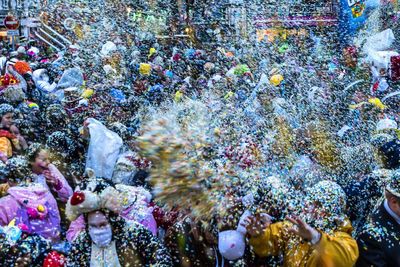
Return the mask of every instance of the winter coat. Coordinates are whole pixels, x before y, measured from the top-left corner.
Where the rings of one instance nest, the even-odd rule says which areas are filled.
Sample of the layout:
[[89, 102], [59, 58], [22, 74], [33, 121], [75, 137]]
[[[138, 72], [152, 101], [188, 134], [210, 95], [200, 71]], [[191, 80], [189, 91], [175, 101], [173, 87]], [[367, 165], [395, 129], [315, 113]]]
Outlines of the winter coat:
[[[172, 260], [167, 250], [157, 238], [153, 236], [151, 232], [146, 229], [140, 224], [137, 223], [133, 226], [127, 227], [125, 224], [122, 228], [112, 226], [113, 230], [113, 240], [115, 240], [119, 262], [121, 266], [128, 266], [133, 267], [138, 266], [142, 267], [149, 266], [167, 267], [172, 266]], [[87, 231], [80, 233], [78, 237], [74, 240], [70, 254], [68, 258], [68, 262], [67, 266], [76, 267], [74, 266], [88, 267], [90, 266], [92, 242]]]
[[400, 224], [388, 213], [383, 204], [373, 214], [369, 223], [366, 224], [363, 230], [358, 237], [357, 240], [360, 252], [360, 256], [356, 265], [358, 267], [371, 267], [369, 266], [379, 267], [400, 266]]
[[383, 179], [376, 171], [364, 177], [361, 181], [355, 180], [351, 180], [347, 186], [343, 187], [346, 194], [347, 199], [348, 215], [356, 232], [357, 233], [364, 224], [369, 216], [373, 211], [373, 209], [377, 202], [382, 196]]
[[385, 144], [379, 149], [380, 151], [383, 155], [385, 168], [390, 169], [396, 169], [400, 167], [400, 140], [393, 140]]
[[14, 146], [19, 144], [17, 137], [9, 131], [7, 130], [0, 130], [0, 151], [8, 157], [12, 157], [13, 155], [13, 148]]
[[[21, 223], [26, 225], [30, 231], [30, 232], [35, 233], [47, 239], [58, 239], [61, 230], [60, 225], [60, 215], [56, 199], [51, 192], [54, 192], [59, 200], [65, 203], [72, 194], [72, 189], [62, 175], [54, 165], [50, 164], [49, 169], [52, 174], [56, 176], [59, 182], [54, 188], [49, 188], [46, 183], [45, 178], [41, 175], [37, 176], [36, 182], [26, 187], [18, 186], [12, 187], [7, 191], [8, 195], [0, 199], [0, 225], [7, 225], [15, 218], [17, 224]], [[43, 209], [38, 207], [43, 205]]]
[[49, 172], [56, 177], [57, 177], [58, 183], [57, 185], [52, 188], [49, 187], [46, 182], [46, 178], [42, 174], [36, 176], [36, 183], [39, 183], [47, 189], [50, 190], [56, 194], [56, 198], [62, 202], [65, 203], [67, 202], [70, 196], [72, 196], [73, 192], [72, 188], [70, 186], [65, 178], [60, 172], [53, 164], [49, 164], [48, 167]]
[[350, 222], [346, 220], [340, 228], [331, 235], [321, 232], [321, 238], [319, 242], [314, 245], [308, 242], [304, 242], [298, 237], [288, 232], [291, 224], [287, 222], [280, 222], [272, 224], [265, 230], [263, 234], [258, 237], [250, 239], [250, 243], [257, 255], [261, 257], [265, 257], [273, 255], [276, 256], [283, 253], [284, 266], [309, 267], [325, 266], [346, 267], [353, 266], [357, 260], [358, 254], [357, 242], [350, 235], [352, 228]]
[[49, 84], [49, 77], [46, 69], [37, 69], [39, 70], [35, 70], [32, 75], [32, 79], [34, 82], [37, 88], [44, 92], [49, 93], [55, 92], [57, 85], [56, 83]]
[[8, 190], [9, 195], [0, 199], [0, 224], [4, 226], [9, 224], [14, 219], [16, 219], [16, 224], [23, 224], [27, 226], [30, 233], [31, 232], [37, 234], [47, 239], [56, 239], [59, 237], [60, 227], [60, 216], [56, 201], [50, 191], [41, 185], [35, 184], [27, 187], [13, 187]]

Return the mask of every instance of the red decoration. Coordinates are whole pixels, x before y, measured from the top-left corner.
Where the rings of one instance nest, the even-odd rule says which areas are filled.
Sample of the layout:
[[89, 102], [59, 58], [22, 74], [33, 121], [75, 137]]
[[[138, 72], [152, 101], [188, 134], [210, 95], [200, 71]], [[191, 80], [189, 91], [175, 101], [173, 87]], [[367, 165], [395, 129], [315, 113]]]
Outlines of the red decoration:
[[173, 61], [178, 62], [176, 61], [180, 61], [181, 57], [180, 54], [174, 54], [173, 57]]
[[65, 256], [55, 251], [53, 251], [48, 254], [43, 263], [43, 267], [61, 267], [65, 266], [66, 261]]
[[0, 77], [0, 86], [6, 87], [10, 85], [13, 85], [19, 83], [19, 81], [13, 76], [7, 73], [5, 75]]
[[10, 76], [7, 72], [4, 76], [3, 84], [4, 86], [8, 86], [10, 83]]
[[72, 206], [78, 205], [84, 202], [85, 198], [85, 194], [82, 192], [74, 192], [73, 196], [72, 197], [70, 202]]
[[6, 137], [11, 140], [14, 139], [18, 138], [17, 137], [9, 131], [7, 130], [2, 129], [1, 131], [0, 129], [0, 137]]
[[396, 81], [400, 80], [400, 56], [394, 56], [392, 57], [391, 58], [391, 76], [390, 74], [391, 80]]

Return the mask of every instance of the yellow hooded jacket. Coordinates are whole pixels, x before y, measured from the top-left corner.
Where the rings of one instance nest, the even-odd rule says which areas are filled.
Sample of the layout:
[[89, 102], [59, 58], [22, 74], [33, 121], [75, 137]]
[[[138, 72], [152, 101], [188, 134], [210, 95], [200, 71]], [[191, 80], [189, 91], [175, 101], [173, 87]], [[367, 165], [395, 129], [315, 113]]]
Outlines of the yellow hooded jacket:
[[265, 230], [263, 234], [258, 237], [250, 239], [250, 243], [257, 255], [261, 257], [272, 256], [276, 256], [283, 252], [284, 262], [283, 266], [290, 267], [350, 267], [354, 265], [358, 257], [358, 249], [356, 241], [351, 236], [352, 227], [349, 221], [346, 221], [338, 230], [331, 235], [321, 232], [321, 239], [317, 244], [313, 245], [309, 242], [302, 241], [300, 237], [293, 235], [287, 231], [292, 225], [288, 222], [280, 222], [272, 224]]
[[[4, 153], [7, 157], [12, 157], [13, 154], [12, 143], [7, 137], [0, 137], [0, 152]], [[15, 140], [13, 140], [14, 143], [18, 142]]]

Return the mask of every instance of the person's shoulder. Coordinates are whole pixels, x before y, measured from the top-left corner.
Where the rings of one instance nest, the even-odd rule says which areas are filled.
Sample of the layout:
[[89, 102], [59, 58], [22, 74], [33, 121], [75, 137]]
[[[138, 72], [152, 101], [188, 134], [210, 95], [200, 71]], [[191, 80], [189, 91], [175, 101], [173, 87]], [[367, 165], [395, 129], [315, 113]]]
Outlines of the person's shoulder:
[[117, 236], [116, 238], [122, 240], [132, 240], [130, 241], [138, 240], [136, 241], [142, 240], [146, 240], [149, 242], [153, 240], [155, 238], [153, 234], [145, 227], [141, 224], [135, 221], [127, 221], [123, 228], [122, 226], [121, 231], [118, 231]]
[[370, 219], [362, 228], [357, 237], [357, 240], [359, 244], [373, 244], [378, 245], [383, 243], [386, 242], [391, 234], [388, 228], [385, 227], [381, 224], [380, 223]]
[[136, 235], [141, 234], [147, 234], [148, 230], [141, 224], [135, 221], [126, 221], [126, 223], [123, 228], [122, 234], [128, 236]]
[[71, 243], [72, 247], [75, 247], [88, 246], [89, 242], [89, 236], [86, 231], [81, 231]]

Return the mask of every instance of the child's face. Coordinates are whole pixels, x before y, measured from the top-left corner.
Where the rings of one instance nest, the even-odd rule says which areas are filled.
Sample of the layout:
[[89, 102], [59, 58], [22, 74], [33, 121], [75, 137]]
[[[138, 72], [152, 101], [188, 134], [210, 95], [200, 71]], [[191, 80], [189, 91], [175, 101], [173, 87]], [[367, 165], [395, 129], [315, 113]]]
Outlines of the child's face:
[[13, 122], [13, 113], [6, 113], [3, 117], [2, 115], [1, 122], [1, 126], [5, 128], [10, 128], [12, 126]]
[[44, 171], [48, 169], [48, 166], [50, 163], [48, 156], [48, 154], [45, 150], [41, 150], [37, 156], [36, 156], [35, 160], [32, 165], [34, 166], [32, 167], [38, 170]]

